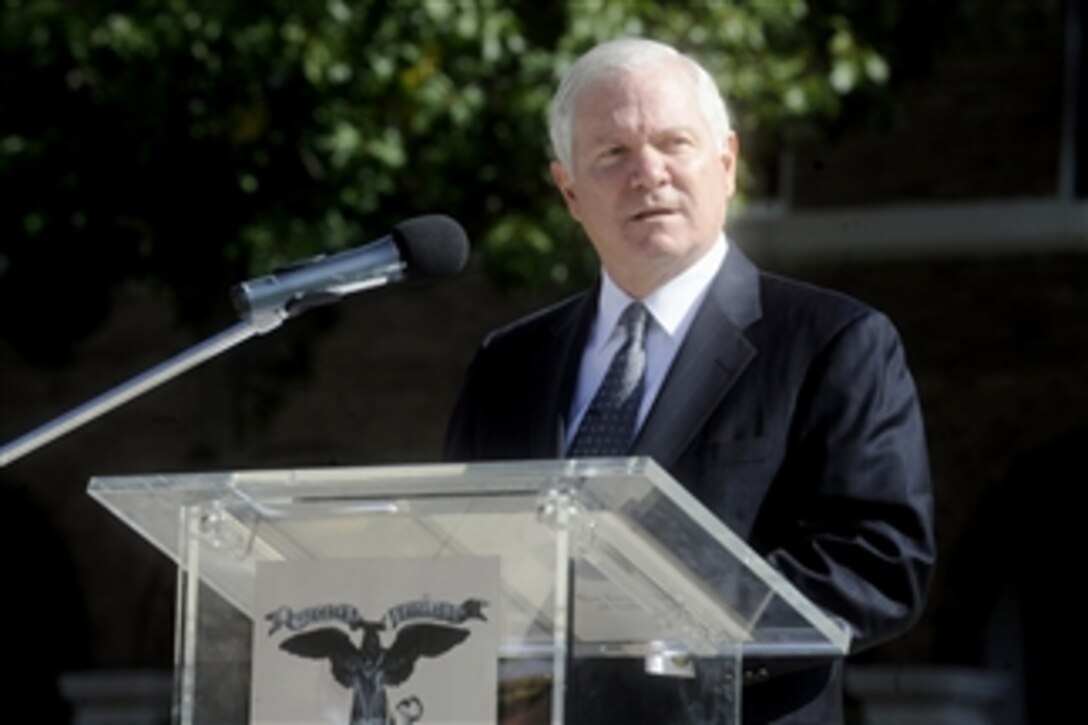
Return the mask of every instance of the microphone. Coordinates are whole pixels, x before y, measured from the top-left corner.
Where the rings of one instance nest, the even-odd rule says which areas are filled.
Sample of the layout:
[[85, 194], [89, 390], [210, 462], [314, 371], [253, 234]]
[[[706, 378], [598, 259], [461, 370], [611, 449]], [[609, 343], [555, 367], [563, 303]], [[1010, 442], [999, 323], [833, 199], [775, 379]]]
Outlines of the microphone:
[[331, 255], [322, 255], [296, 263], [270, 274], [238, 284], [232, 290], [233, 303], [240, 314], [261, 327], [270, 328], [313, 307], [336, 302], [348, 294], [404, 280], [408, 277], [437, 278], [457, 274], [464, 266], [469, 255], [467, 236], [460, 224], [448, 216], [435, 214], [411, 218], [396, 225], [390, 234], [372, 243]]

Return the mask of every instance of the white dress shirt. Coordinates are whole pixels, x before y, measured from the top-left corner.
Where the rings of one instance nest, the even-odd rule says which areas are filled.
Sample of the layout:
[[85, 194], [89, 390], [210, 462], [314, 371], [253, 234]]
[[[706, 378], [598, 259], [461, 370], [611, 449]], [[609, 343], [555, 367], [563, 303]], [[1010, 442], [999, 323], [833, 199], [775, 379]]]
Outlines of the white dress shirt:
[[[640, 429], [646, 418], [712, 280], [720, 269], [728, 250], [728, 242], [724, 235], [695, 263], [642, 300], [650, 314], [645, 339], [647, 357], [644, 390], [637, 424]], [[568, 415], [568, 423], [565, 433], [565, 448], [569, 447], [586, 412], [615, 354], [623, 343], [624, 332], [616, 326], [621, 313], [633, 299], [618, 287], [603, 269], [596, 317], [589, 333]]]

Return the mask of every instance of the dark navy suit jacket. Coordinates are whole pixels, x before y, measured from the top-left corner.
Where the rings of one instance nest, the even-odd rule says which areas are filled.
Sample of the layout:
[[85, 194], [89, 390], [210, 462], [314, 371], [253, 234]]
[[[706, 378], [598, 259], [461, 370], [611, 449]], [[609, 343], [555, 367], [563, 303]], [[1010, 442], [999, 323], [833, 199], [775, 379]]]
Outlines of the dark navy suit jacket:
[[[734, 244], [699, 310], [630, 453], [650, 456], [825, 611], [852, 627], [855, 652], [898, 634], [916, 619], [923, 606], [934, 558], [932, 498], [924, 429], [916, 393], [898, 334], [885, 316], [846, 296], [761, 272]], [[597, 290], [593, 289], [490, 334], [471, 363], [448, 433], [446, 455], [448, 460], [535, 459], [562, 456], [563, 429], [585, 341], [595, 313]], [[831, 669], [807, 677], [787, 677], [746, 688], [745, 722], [835, 722], [841, 695]]]

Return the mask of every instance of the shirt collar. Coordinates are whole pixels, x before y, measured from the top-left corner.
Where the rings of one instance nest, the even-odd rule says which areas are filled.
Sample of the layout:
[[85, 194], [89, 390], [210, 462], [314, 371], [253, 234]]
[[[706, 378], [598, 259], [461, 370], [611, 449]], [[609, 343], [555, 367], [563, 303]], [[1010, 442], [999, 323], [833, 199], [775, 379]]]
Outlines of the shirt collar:
[[[721, 266], [728, 251], [728, 241], [723, 233], [717, 241], [700, 259], [646, 297], [643, 301], [652, 318], [662, 330], [670, 336], [675, 335], [691, 308], [700, 300]], [[615, 283], [603, 268], [596, 323], [589, 345], [589, 349], [597, 349], [604, 345], [615, 330], [619, 317], [630, 302], [635, 301]]]

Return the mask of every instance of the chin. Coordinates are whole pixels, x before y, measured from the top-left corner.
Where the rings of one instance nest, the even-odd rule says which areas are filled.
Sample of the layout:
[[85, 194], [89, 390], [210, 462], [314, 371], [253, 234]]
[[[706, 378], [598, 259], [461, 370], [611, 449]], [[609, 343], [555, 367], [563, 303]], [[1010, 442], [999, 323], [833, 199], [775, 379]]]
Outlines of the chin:
[[656, 232], [640, 239], [637, 244], [637, 249], [641, 253], [656, 257], [670, 257], [679, 258], [688, 256], [692, 253], [693, 246], [690, 242], [683, 240], [672, 234]]

